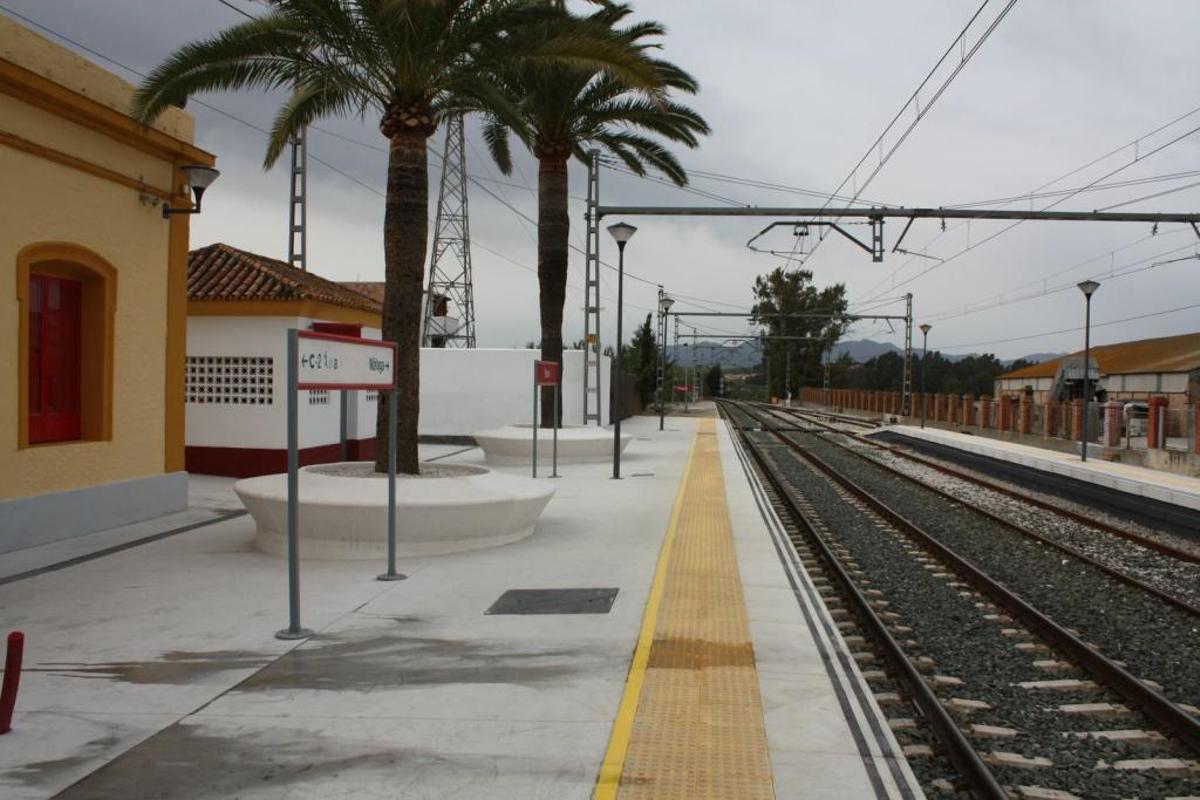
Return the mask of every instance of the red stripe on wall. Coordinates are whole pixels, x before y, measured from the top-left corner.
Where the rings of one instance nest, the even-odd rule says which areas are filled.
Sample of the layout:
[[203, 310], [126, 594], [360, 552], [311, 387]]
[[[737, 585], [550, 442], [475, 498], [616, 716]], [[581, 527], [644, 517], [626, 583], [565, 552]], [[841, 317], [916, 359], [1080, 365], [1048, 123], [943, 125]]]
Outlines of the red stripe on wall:
[[[244, 478], [263, 475], [287, 472], [287, 449], [186, 446], [185, 452], [185, 469], [192, 473]], [[342, 461], [340, 444], [333, 444], [301, 449], [299, 454], [301, 466]], [[374, 460], [375, 438], [348, 441], [348, 458], [352, 461]]]

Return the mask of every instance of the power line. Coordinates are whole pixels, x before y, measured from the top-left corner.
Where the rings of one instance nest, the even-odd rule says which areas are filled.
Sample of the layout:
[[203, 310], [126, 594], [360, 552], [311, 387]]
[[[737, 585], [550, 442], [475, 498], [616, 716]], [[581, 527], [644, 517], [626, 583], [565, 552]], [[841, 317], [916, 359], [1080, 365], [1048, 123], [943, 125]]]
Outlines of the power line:
[[216, 0], [221, 4], [243, 16], [250, 19], [258, 19], [255, 16], [234, 5], [228, 0]]
[[1019, 201], [1029, 201], [1065, 195], [1073, 195], [1085, 192], [1090, 192], [1177, 180], [1192, 177], [1200, 176], [1200, 169], [1148, 177], [1059, 190], [1023, 194], [966, 203], [946, 204], [946, 208], [966, 209], [980, 207], [996, 207]]
[[[968, 52], [966, 48], [966, 36], [991, 0], [984, 0], [963, 28], [888, 124], [834, 191], [835, 195], [843, 190], [848, 182], [854, 181], [853, 193], [846, 205], [853, 205], [915, 128], [987, 40], [998, 25], [1007, 15], [1018, 0], [1010, 0], [991, 22]], [[920, 105], [920, 93], [950, 56], [956, 48], [961, 48], [960, 60], [922, 109]], [[884, 156], [883, 143], [888, 134], [910, 107], [915, 109], [915, 116]], [[878, 148], [880, 156], [878, 163], [861, 185], [857, 183], [857, 172]], [[823, 234], [803, 261], [810, 259], [824, 240]], [[834, 194], [823, 203], [822, 210], [833, 202]], [[791, 260], [800, 244], [798, 239], [793, 245]]]
[[[954, 313], [955, 316], [962, 315], [954, 312], [960, 311], [968, 313], [980, 304], [995, 300], [1000, 300], [1017, 291], [1029, 286], [1041, 285], [1046, 287], [1050, 278], [1071, 272], [1082, 267], [1105, 258], [1113, 260], [1117, 254], [1155, 238], [1156, 234], [1150, 234], [1122, 246], [1079, 261], [1034, 280], [1025, 282], [1000, 293], [960, 306], [956, 306], [953, 312], [947, 310], [936, 312], [922, 318], [934, 320], [951, 317], [942, 315]], [[1164, 238], [1191, 233], [1186, 228], [1158, 235]]]
[[[1041, 338], [1049, 336], [1075, 332], [1083, 330], [1084, 325], [1051, 331], [1044, 331], [1039, 333], [980, 342], [939, 347], [938, 350], [949, 350], [978, 347]], [[1200, 308], [1200, 303], [1197, 303], [1128, 317], [1100, 323], [1092, 323], [1091, 328], [1101, 328], [1128, 322], [1167, 315], [1193, 309]]]
[[[1163, 261], [1155, 260], [1195, 248], [1191, 243], [1183, 246], [1147, 257], [1118, 267], [1113, 267], [1107, 272], [1093, 273], [1088, 277], [1115, 280], [1169, 264], [1193, 260], [1200, 257], [1195, 255]], [[932, 315], [922, 318], [934, 321], [942, 321], [956, 318], [1017, 303], [1052, 295], [1076, 288], [1076, 281], [1071, 281], [1021, 296], [986, 305], [973, 305], [962, 309], [954, 313], [945, 313], [938, 315]]]
[[[1143, 155], [1139, 150], [1142, 142], [1200, 112], [1200, 107], [1196, 107], [1142, 135], [1091, 160], [1082, 166], [1072, 169], [1032, 190], [1032, 195], [1094, 166], [1130, 148], [1134, 148], [1133, 159], [1084, 186], [1070, 191], [1055, 202], [1045, 206], [1043, 210], [1052, 208], [1067, 199], [1090, 189], [1127, 168], [1197, 132], [1200, 127], [1194, 128]], [[894, 283], [895, 277], [908, 266], [916, 261], [916, 257], [909, 258], [865, 293], [869, 295], [888, 282], [888, 291], [912, 282], [939, 267], [1015, 228], [1022, 223], [1017, 221], [979, 242], [955, 253], [898, 284]], [[912, 255], [923, 256], [928, 249], [948, 232], [944, 228], [927, 242], [920, 252]], [[970, 222], [953, 226], [950, 230], [959, 230]]]

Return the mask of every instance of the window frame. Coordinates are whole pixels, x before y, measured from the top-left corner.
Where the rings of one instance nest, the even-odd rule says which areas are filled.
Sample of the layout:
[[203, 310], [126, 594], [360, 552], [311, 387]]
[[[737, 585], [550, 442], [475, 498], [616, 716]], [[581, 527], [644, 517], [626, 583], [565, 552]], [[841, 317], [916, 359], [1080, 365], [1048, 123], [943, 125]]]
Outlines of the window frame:
[[[112, 410], [117, 279], [117, 269], [100, 255], [82, 246], [64, 242], [44, 242], [26, 246], [17, 254], [16, 293], [19, 309], [17, 322], [18, 370], [17, 380], [18, 402], [18, 449], [52, 447], [112, 439]], [[30, 442], [29, 378], [30, 334], [30, 287], [33, 274], [81, 282], [80, 337], [80, 436], [74, 439], [40, 442]]]

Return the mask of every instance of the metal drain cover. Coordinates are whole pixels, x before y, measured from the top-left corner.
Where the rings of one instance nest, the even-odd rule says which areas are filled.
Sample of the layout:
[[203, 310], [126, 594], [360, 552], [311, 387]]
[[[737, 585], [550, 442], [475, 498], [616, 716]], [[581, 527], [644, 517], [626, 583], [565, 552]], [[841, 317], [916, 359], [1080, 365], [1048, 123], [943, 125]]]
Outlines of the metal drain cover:
[[610, 611], [618, 592], [618, 588], [572, 588], [568, 589], [516, 589], [505, 591], [484, 614], [524, 615], [541, 614], [605, 614]]

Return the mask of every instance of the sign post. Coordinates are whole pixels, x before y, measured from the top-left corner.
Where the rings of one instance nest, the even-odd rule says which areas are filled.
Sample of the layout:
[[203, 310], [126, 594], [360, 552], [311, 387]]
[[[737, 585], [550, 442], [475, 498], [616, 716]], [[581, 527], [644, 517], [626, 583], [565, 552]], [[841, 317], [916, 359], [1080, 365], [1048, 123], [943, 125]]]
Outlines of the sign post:
[[289, 329], [287, 341], [287, 438], [288, 442], [287, 509], [287, 536], [289, 623], [287, 628], [276, 633], [277, 638], [288, 640], [306, 638], [312, 635], [312, 631], [301, 626], [300, 615], [298, 519], [299, 497], [298, 393], [302, 390], [334, 390], [373, 389], [390, 392], [392, 401], [389, 408], [389, 553], [391, 561], [389, 573], [394, 574], [395, 460], [395, 343]]
[[534, 365], [533, 398], [532, 467], [532, 477], [537, 478], [537, 463], [538, 411], [539, 388], [546, 386], [551, 386], [555, 387], [554, 401], [553, 444], [552, 455], [552, 473], [551, 478], [557, 478], [557, 446], [559, 399], [559, 366], [558, 362], [535, 360]]

